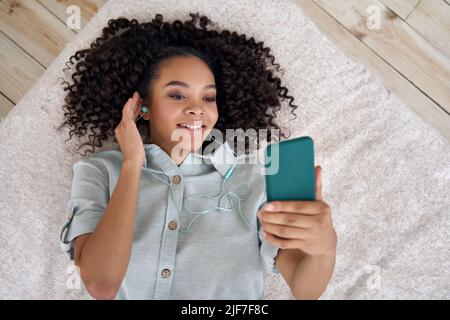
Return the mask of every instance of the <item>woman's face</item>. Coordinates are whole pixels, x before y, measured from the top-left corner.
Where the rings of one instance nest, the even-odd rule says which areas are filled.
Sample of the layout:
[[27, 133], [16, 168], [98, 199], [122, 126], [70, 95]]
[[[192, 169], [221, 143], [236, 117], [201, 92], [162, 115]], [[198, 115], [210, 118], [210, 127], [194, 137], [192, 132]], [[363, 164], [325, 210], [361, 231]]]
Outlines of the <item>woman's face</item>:
[[[206, 64], [200, 58], [189, 56], [191, 57], [177, 57], [167, 60], [161, 65], [159, 78], [152, 85], [152, 97], [150, 103], [144, 103], [148, 108], [148, 112], [142, 117], [150, 122], [150, 142], [158, 145], [179, 165], [189, 153], [197, 151], [217, 122], [218, 116], [214, 76]], [[197, 129], [198, 125], [202, 126]]]

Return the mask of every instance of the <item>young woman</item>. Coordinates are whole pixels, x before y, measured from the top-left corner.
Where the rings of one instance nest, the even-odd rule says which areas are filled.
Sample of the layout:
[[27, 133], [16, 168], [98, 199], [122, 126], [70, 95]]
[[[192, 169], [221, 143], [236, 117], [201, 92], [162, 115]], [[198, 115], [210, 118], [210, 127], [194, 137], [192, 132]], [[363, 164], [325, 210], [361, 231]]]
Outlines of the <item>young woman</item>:
[[[67, 86], [64, 124], [71, 127], [70, 135], [84, 136], [90, 130], [89, 141], [93, 155], [75, 162], [71, 194], [67, 209], [68, 218], [61, 232], [61, 245], [78, 267], [87, 291], [96, 299], [263, 299], [263, 271], [281, 273], [296, 298], [318, 298], [325, 289], [331, 276], [335, 261], [336, 235], [332, 226], [329, 206], [322, 201], [320, 168], [316, 166], [317, 184], [317, 201], [277, 201], [271, 213], [268, 208], [261, 210], [266, 201], [264, 178], [258, 165], [238, 164], [235, 148], [228, 143], [207, 139], [214, 130], [226, 135], [226, 129], [280, 129], [274, 120], [281, 107], [279, 98], [290, 99], [289, 106], [294, 111], [293, 99], [270, 68], [274, 60], [262, 43], [235, 32], [211, 30], [207, 28], [212, 22], [206, 17], [191, 13], [191, 21], [167, 23], [159, 13], [150, 23], [142, 23], [124, 18], [112, 19], [89, 49], [77, 51], [71, 58], [78, 60], [72, 83]], [[121, 150], [109, 150], [95, 153], [95, 148], [113, 135]], [[196, 151], [216, 147], [203, 157]], [[207, 156], [209, 163], [193, 161]], [[249, 152], [249, 144], [246, 140], [245, 151]]]

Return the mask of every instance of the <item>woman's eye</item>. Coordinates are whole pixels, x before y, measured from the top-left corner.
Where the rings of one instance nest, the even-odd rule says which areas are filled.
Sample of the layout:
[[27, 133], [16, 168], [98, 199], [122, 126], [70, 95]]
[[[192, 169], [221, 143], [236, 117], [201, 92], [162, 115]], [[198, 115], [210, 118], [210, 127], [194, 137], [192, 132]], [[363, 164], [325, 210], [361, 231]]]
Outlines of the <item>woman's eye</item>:
[[[173, 97], [183, 97], [179, 95], [170, 95], [168, 96], [172, 98]], [[180, 99], [175, 99], [178, 100]]]
[[[208, 101], [206, 102], [215, 102], [216, 100], [216, 98], [214, 97], [209, 97], [205, 99]], [[174, 98], [176, 99], [174, 100], [181, 100], [176, 97], [182, 97], [183, 99], [183, 96], [179, 95], [169, 95], [169, 97]]]

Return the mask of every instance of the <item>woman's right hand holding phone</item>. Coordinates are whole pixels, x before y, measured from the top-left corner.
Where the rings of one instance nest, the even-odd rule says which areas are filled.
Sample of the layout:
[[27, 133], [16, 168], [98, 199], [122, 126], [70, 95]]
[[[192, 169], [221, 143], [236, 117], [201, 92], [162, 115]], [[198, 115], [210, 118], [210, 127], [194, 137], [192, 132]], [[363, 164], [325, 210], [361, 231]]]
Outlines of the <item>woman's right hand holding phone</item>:
[[121, 121], [115, 129], [115, 135], [118, 142], [125, 161], [131, 162], [141, 166], [143, 165], [145, 158], [145, 153], [143, 141], [137, 128], [135, 121], [140, 111], [140, 107], [142, 103], [142, 100], [137, 92], [134, 92], [133, 96], [126, 102], [123, 108]]

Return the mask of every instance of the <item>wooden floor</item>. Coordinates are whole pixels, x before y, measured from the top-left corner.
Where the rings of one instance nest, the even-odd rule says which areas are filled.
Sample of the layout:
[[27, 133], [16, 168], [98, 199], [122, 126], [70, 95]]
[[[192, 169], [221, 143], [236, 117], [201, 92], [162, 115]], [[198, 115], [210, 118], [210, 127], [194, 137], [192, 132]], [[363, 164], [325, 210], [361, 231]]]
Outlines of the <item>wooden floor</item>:
[[[95, 14], [98, 10], [107, 0], [0, 0], [0, 118], [4, 117], [19, 101], [56, 57], [66, 44], [75, 38], [77, 34]], [[68, 28], [67, 20], [71, 26], [73, 11], [66, 13], [69, 6], [74, 4], [79, 7], [81, 18], [80, 30]]]
[[[291, 0], [309, 16], [324, 34], [344, 52], [355, 61], [365, 64], [370, 70], [383, 79], [387, 88], [395, 93], [415, 112], [438, 130], [450, 141], [450, 0]], [[73, 39], [79, 30], [70, 29], [66, 23], [71, 13], [66, 13], [67, 6], [75, 4], [80, 7], [82, 28], [107, 0], [0, 0], [0, 119], [5, 116], [31, 87], [67, 43]]]

